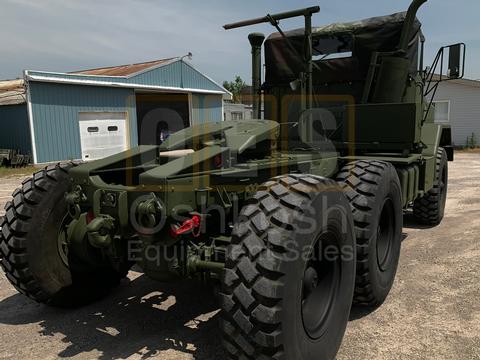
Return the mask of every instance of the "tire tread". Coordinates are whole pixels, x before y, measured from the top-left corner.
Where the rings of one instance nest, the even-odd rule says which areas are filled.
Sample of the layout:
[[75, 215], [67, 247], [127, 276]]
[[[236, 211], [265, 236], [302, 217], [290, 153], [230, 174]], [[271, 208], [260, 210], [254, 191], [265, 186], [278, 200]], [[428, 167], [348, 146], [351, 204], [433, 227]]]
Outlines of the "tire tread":
[[44, 197], [48, 195], [47, 191], [57, 185], [61, 178], [68, 174], [68, 170], [78, 163], [70, 162], [65, 164], [50, 165], [41, 170], [37, 171], [32, 177], [23, 181], [22, 186], [13, 193], [13, 200], [5, 205], [6, 216], [0, 221], [0, 263], [8, 279], [17, 290], [32, 299], [38, 302], [47, 302], [50, 296], [42, 290], [29, 269], [27, 247], [28, 247], [27, 236], [29, 230], [29, 221], [32, 217], [35, 211], [39, 211], [36, 207]]
[[363, 306], [374, 306], [378, 304], [379, 300], [375, 298], [370, 281], [369, 258], [369, 253], [371, 234], [370, 227], [374, 219], [372, 219], [376, 192], [377, 188], [381, 181], [382, 176], [389, 171], [393, 171], [393, 167], [390, 163], [382, 161], [365, 161], [361, 160], [350, 163], [344, 166], [340, 173], [337, 176], [337, 180], [342, 187], [350, 203], [353, 214], [357, 245], [357, 270], [353, 304]]
[[305, 199], [311, 199], [314, 193], [339, 187], [334, 181], [310, 175], [284, 175], [267, 182], [242, 210], [239, 222], [234, 229], [231, 245], [228, 249], [221, 297], [222, 301], [222, 325], [225, 347], [231, 359], [285, 359], [281, 321], [282, 308], [281, 304], [285, 285], [283, 279], [285, 273], [282, 265], [286, 259], [287, 250], [282, 243], [282, 235], [293, 231], [290, 215], [293, 211], [302, 211], [300, 206]]
[[440, 181], [439, 177], [443, 159], [446, 158], [446, 152], [443, 148], [439, 148], [436, 157], [436, 177], [434, 183], [434, 187], [422, 197], [414, 201], [413, 208], [413, 216], [420, 223], [431, 226], [438, 225], [442, 220], [440, 208], [441, 204], [441, 196]]

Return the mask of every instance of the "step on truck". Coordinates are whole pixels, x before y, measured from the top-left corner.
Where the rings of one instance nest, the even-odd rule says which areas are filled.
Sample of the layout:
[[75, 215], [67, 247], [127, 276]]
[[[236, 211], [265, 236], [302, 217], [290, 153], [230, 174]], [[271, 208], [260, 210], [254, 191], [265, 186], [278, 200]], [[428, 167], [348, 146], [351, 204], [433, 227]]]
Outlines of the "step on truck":
[[[434, 123], [434, 96], [440, 82], [463, 77], [465, 44], [441, 48], [432, 66], [424, 69], [424, 37], [416, 13], [426, 0], [414, 0], [407, 12], [343, 24], [312, 27], [312, 16], [321, 10], [314, 7], [226, 25], [225, 30], [269, 22], [277, 31], [267, 38], [258, 32], [248, 35], [252, 50], [252, 97], [255, 120], [214, 122], [195, 125], [173, 134], [157, 146], [140, 146], [104, 159], [81, 164], [70, 162], [45, 167], [23, 183], [5, 207], [6, 214], [1, 224], [0, 254], [2, 266], [9, 281], [20, 292], [38, 302], [56, 306], [75, 306], [98, 299], [119, 283], [134, 264], [150, 278], [163, 282], [179, 282], [186, 278], [219, 285], [219, 304], [222, 310], [221, 324], [226, 354], [233, 359], [334, 359], [339, 348], [348, 322], [351, 305], [375, 308], [384, 302], [393, 284], [399, 261], [404, 214], [427, 226], [439, 225], [444, 215], [448, 180], [448, 160], [454, 160], [450, 126]], [[281, 20], [303, 16], [305, 27], [285, 32]], [[264, 50], [265, 77], [262, 76], [262, 46]]]

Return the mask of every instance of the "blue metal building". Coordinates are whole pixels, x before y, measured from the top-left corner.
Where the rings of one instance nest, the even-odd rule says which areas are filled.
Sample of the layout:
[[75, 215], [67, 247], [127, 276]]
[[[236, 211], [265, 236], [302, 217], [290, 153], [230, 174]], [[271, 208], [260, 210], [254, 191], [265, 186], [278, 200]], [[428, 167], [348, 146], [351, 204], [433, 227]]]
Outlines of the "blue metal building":
[[[1, 103], [3, 99], [11, 100], [14, 95], [0, 92], [0, 146], [0, 148], [12, 148], [31, 154], [36, 164], [75, 159], [92, 160], [142, 144], [153, 144], [161, 142], [170, 134], [192, 124], [207, 122], [218, 122], [223, 120], [223, 99], [232, 95], [220, 85], [180, 58], [173, 58], [144, 63], [81, 71], [73, 73], [56, 73], [36, 71], [25, 71], [23, 91], [17, 101]], [[17, 87], [17, 95], [22, 92]]]

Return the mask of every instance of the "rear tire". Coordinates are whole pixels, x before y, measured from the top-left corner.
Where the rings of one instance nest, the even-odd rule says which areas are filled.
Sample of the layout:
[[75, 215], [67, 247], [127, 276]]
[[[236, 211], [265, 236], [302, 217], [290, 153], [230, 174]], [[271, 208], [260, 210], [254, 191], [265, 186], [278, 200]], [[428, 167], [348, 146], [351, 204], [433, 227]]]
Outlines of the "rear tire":
[[0, 249], [0, 263], [9, 281], [18, 291], [38, 302], [64, 307], [84, 305], [104, 295], [127, 274], [128, 269], [118, 271], [108, 266], [75, 266], [82, 264], [71, 254], [63, 254], [59, 245], [58, 234], [67, 213], [67, 207], [64, 197], [70, 186], [68, 171], [77, 164], [70, 163], [50, 166], [34, 174], [33, 178], [24, 181], [21, 189], [17, 189], [13, 194], [13, 200], [5, 205], [6, 214], [1, 224]]
[[414, 218], [420, 223], [425, 225], [434, 226], [439, 225], [443, 219], [444, 215], [448, 189], [448, 158], [445, 149], [439, 148], [437, 152], [436, 161], [436, 171], [434, 183], [434, 187], [421, 198], [414, 201], [413, 210]]
[[395, 278], [399, 260], [402, 237], [403, 218], [401, 188], [397, 173], [392, 165], [386, 162], [376, 161], [358, 161], [347, 164], [337, 176], [337, 181], [341, 184], [350, 203], [355, 224], [357, 247], [357, 270], [354, 300], [354, 305], [377, 306], [384, 302], [390, 291]]
[[[226, 268], [222, 279], [223, 287], [222, 302], [223, 316], [222, 325], [226, 351], [232, 359], [294, 359], [305, 360], [334, 359], [344, 335], [349, 316], [355, 280], [355, 242], [351, 212], [348, 203], [337, 184], [331, 180], [309, 175], [289, 175], [276, 178], [264, 185], [242, 210], [233, 232], [232, 242], [227, 251]], [[326, 254], [331, 250], [337, 253]]]

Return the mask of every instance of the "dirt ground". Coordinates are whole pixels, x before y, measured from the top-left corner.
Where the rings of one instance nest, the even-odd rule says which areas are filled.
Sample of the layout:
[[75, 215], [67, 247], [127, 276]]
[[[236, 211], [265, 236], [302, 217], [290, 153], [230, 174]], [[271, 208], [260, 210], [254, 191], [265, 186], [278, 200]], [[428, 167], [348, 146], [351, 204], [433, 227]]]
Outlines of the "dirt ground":
[[[446, 217], [439, 227], [423, 230], [407, 220], [398, 276], [391, 294], [384, 305], [370, 314], [354, 308], [338, 359], [342, 360], [383, 359], [480, 359], [480, 153], [459, 154], [450, 168], [450, 189]], [[0, 276], [0, 359], [49, 359], [64, 358], [87, 359], [139, 359], [152, 358], [166, 360], [195, 359], [224, 359], [218, 329], [218, 312], [213, 294], [189, 284], [175, 286], [156, 283], [137, 273], [131, 272], [129, 278], [108, 299], [78, 310], [58, 310], [34, 303], [15, 292], [4, 277]], [[13, 179], [0, 179], [0, 204], [20, 182], [18, 177]]]
[[18, 187], [21, 186], [22, 181], [30, 175], [28, 174], [18, 174], [20, 175], [0, 177], [0, 216], [3, 216], [5, 212], [4, 209], [4, 204], [11, 199], [12, 192]]

